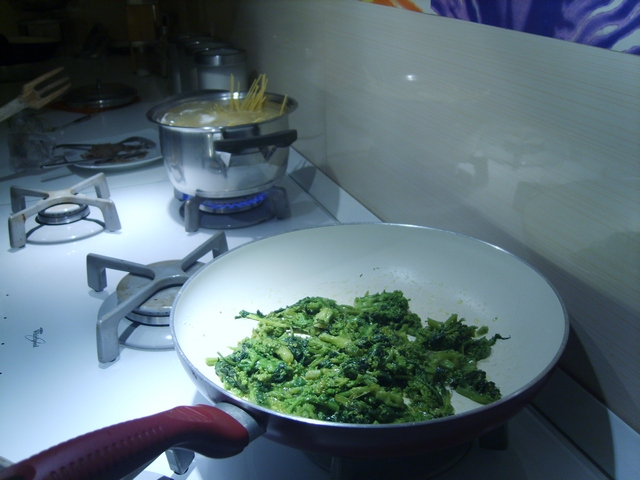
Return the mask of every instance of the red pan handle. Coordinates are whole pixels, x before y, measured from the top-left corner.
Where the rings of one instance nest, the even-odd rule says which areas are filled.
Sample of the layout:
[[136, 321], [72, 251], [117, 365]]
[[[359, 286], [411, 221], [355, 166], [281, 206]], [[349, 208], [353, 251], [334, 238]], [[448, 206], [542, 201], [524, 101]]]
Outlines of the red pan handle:
[[206, 405], [176, 407], [167, 411], [97, 430], [60, 444], [0, 471], [0, 479], [79, 479], [119, 479], [148, 463], [172, 447], [186, 448], [212, 458], [226, 458], [240, 453], [250, 442], [249, 432], [239, 421], [220, 409]]

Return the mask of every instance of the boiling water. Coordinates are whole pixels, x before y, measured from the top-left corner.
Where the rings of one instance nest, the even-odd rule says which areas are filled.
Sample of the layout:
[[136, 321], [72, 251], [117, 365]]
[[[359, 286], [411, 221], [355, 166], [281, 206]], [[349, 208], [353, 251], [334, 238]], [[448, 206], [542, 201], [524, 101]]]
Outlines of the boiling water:
[[272, 103], [267, 103], [260, 109], [254, 111], [250, 110], [231, 110], [228, 106], [209, 101], [195, 101], [193, 102], [185, 103], [172, 108], [167, 111], [162, 118], [161, 123], [172, 126], [187, 127], [218, 127], [240, 125], [255, 123], [259, 123], [279, 116], [281, 111], [281, 105]]

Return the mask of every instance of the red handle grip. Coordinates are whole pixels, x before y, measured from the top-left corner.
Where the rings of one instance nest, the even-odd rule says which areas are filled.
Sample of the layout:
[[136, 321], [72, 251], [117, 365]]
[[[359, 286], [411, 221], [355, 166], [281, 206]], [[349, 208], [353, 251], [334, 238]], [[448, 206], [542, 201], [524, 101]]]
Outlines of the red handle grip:
[[42, 479], [119, 479], [156, 458], [165, 451], [173, 447], [182, 447], [212, 458], [226, 458], [240, 453], [249, 443], [249, 434], [245, 427], [228, 414], [217, 408], [205, 405], [179, 407], [153, 415], [107, 427], [72, 439], [35, 455], [0, 472], [0, 480], [11, 479], [37, 480]]

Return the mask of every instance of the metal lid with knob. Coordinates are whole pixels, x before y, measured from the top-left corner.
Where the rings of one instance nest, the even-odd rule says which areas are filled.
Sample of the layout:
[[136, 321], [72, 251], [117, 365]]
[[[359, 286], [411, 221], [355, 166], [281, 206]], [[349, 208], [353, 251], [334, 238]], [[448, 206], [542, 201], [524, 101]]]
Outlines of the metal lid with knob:
[[95, 84], [81, 86], [71, 90], [64, 98], [65, 105], [72, 108], [81, 109], [105, 109], [121, 107], [132, 103], [137, 99], [138, 93], [136, 89], [126, 84], [116, 83], [103, 83], [98, 79]]
[[197, 70], [198, 87], [201, 89], [217, 89], [228, 90], [230, 87], [231, 76], [233, 75], [234, 81], [234, 89], [241, 91], [246, 91], [247, 87], [246, 51], [232, 47], [225, 47], [223, 48], [203, 50], [196, 52], [194, 58]]
[[243, 50], [231, 47], [230, 47], [207, 50], [202, 50], [195, 53], [194, 57], [196, 65], [210, 66], [215, 67], [228, 66], [246, 63], [246, 52]]

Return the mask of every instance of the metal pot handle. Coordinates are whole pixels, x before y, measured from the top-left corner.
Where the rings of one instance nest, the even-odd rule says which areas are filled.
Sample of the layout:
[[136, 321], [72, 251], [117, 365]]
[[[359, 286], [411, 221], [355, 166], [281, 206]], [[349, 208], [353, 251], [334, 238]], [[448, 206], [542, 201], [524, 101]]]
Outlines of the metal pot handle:
[[216, 140], [213, 143], [214, 149], [219, 152], [224, 152], [232, 154], [239, 154], [247, 150], [252, 149], [269, 147], [276, 148], [283, 148], [288, 147], [297, 140], [297, 130], [292, 129], [290, 130], [283, 130], [278, 132], [246, 138], [232, 138]]
[[95, 478], [100, 474], [100, 478], [119, 479], [151, 461], [168, 449], [178, 447], [195, 451], [211, 458], [226, 458], [240, 453], [252, 439], [248, 429], [230, 413], [218, 408], [205, 405], [177, 407], [166, 411], [97, 430], [60, 444], [0, 471], [0, 479], [21, 478], [29, 480], [47, 478], [57, 471], [65, 480]]

